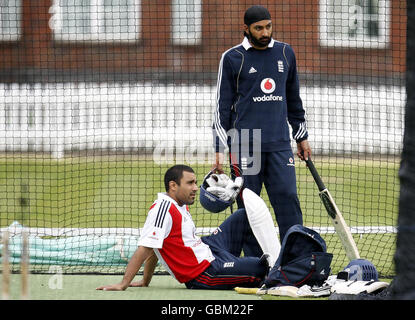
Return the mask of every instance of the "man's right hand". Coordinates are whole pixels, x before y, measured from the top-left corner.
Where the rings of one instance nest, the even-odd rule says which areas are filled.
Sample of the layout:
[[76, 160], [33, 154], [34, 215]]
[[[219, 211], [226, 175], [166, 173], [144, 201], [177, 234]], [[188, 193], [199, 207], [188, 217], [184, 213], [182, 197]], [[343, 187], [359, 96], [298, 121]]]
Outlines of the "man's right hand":
[[96, 288], [96, 290], [111, 291], [124, 291], [126, 288], [123, 284], [119, 283], [111, 285], [103, 286]]
[[221, 174], [225, 172], [223, 170], [223, 166], [224, 154], [222, 153], [216, 152], [218, 153], [215, 153], [215, 162], [212, 166], [211, 170], [213, 170], [213, 173]]

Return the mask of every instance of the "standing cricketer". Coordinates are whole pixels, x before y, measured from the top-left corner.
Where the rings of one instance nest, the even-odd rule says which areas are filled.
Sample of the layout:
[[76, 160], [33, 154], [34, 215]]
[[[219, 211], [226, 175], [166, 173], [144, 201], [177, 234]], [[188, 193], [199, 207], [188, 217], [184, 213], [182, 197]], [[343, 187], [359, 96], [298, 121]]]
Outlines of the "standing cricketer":
[[[305, 113], [299, 93], [299, 82], [297, 72], [296, 59], [293, 49], [287, 44], [273, 39], [271, 15], [267, 9], [261, 6], [253, 6], [246, 10], [244, 17], [244, 39], [242, 43], [224, 52], [220, 61], [217, 88], [217, 108], [215, 113], [213, 126], [216, 157], [214, 165], [218, 173], [223, 172], [223, 158], [224, 150], [229, 147], [232, 175], [237, 176], [243, 173], [245, 186], [260, 196], [263, 183], [264, 184], [276, 217], [282, 240], [287, 230], [294, 224], [302, 224], [302, 213], [297, 193], [294, 159], [290, 141], [289, 124], [292, 129], [292, 136], [297, 144], [297, 154], [302, 161], [311, 155], [305, 118]], [[238, 198], [238, 207], [244, 206], [242, 200]]]

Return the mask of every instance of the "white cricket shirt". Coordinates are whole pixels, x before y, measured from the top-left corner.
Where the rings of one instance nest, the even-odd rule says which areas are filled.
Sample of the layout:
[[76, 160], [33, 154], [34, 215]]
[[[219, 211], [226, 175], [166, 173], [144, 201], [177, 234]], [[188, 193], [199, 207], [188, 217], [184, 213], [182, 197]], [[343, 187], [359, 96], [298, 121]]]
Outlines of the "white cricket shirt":
[[192, 280], [205, 270], [209, 266], [211, 261], [215, 259], [209, 247], [201, 241], [200, 237], [196, 235], [196, 228], [188, 209], [187, 205], [179, 206], [175, 200], [174, 200], [165, 193], [159, 193], [158, 198], [151, 207], [148, 213], [139, 241], [138, 245], [153, 248], [159, 260], [172, 276], [182, 283]]

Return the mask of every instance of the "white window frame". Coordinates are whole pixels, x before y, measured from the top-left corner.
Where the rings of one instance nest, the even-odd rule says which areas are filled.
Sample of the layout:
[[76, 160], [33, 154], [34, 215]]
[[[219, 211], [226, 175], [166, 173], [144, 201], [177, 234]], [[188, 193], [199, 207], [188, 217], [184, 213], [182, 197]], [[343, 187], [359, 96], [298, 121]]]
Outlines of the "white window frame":
[[[54, 40], [59, 41], [71, 41], [76, 42], [81, 41], [125, 42], [135, 42], [140, 38], [141, 28], [141, 0], [133, 0], [132, 8], [129, 11], [132, 17], [128, 19], [128, 32], [121, 33], [117, 32], [113, 33], [105, 33], [103, 24], [105, 12], [103, 9], [104, 4], [104, 0], [90, 0], [90, 11], [85, 12], [90, 15], [89, 24], [90, 32], [86, 33], [68, 32], [63, 29], [63, 14], [61, 4], [64, 0], [53, 0], [53, 4], [50, 9], [51, 17], [49, 25], [53, 32]], [[73, 29], [77, 29], [74, 25]]]
[[[202, 0], [172, 0], [171, 4], [172, 10], [172, 33], [171, 37], [173, 45], [197, 45], [201, 44], [202, 38]], [[188, 10], [192, 8], [195, 10]]]
[[[379, 35], [376, 37], [371, 37], [368, 35], [362, 33], [362, 23], [368, 15], [364, 18], [364, 13], [362, 13], [361, 6], [356, 5], [356, 2], [368, 0], [320, 0], [320, 17], [319, 22], [320, 30], [319, 34], [321, 46], [334, 47], [365, 48], [386, 48], [390, 42], [389, 35], [391, 8], [391, 0], [377, 0], [379, 4], [379, 11], [375, 20], [378, 24]], [[341, 25], [337, 26], [344, 31], [348, 31], [350, 24], [354, 30], [358, 30], [356, 35], [351, 37], [345, 32], [342, 32], [335, 35], [330, 34], [330, 29], [332, 26], [330, 19], [340, 19]], [[335, 4], [343, 4], [348, 2], [352, 4], [349, 8], [349, 12], [337, 12], [339, 13], [329, 12]]]
[[[14, 41], [19, 40], [22, 34], [22, 0], [0, 0], [0, 41]], [[9, 21], [17, 21], [16, 26], [12, 32], [5, 32], [4, 27], [5, 22], [1, 19], [5, 15], [11, 16], [10, 17]], [[6, 8], [5, 4], [6, 2], [8, 6], [16, 8], [16, 13], [5, 12]]]

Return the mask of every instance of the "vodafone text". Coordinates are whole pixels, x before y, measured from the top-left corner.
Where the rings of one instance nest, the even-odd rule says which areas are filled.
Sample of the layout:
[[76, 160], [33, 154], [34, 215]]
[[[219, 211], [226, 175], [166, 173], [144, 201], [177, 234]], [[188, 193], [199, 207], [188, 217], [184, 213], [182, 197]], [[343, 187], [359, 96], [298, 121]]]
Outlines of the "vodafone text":
[[281, 96], [275, 96], [271, 94], [272, 95], [264, 95], [261, 97], [253, 97], [253, 101], [256, 102], [276, 101], [283, 101], [283, 97]]

